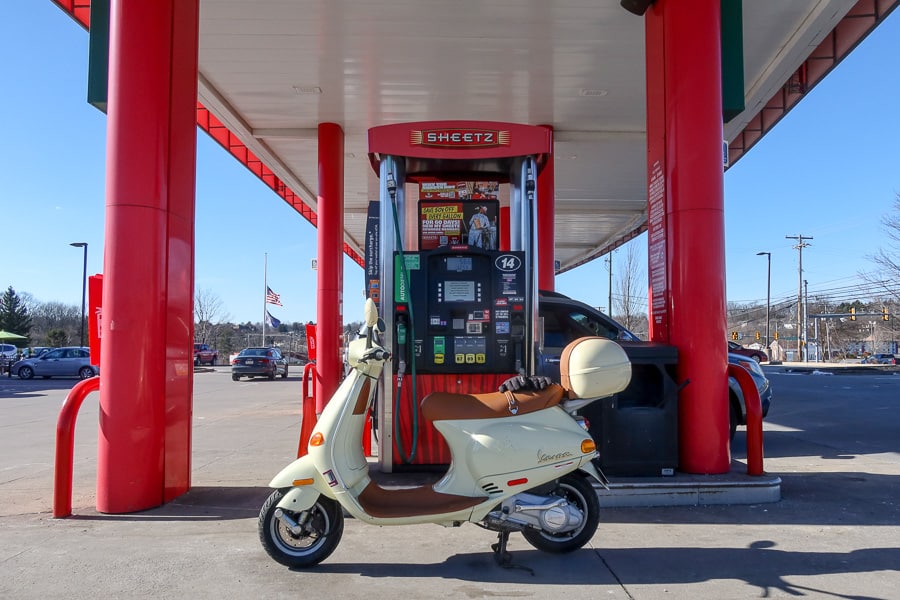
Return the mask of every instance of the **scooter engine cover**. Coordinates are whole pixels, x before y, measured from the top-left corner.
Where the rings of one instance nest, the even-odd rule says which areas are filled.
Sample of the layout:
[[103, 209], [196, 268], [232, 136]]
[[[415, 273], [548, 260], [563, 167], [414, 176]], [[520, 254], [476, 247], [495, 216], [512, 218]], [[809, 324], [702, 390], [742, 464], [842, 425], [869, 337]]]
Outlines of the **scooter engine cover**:
[[567, 505], [562, 507], [553, 507], [541, 513], [541, 526], [545, 531], [556, 532], [572, 530], [578, 527], [582, 520], [582, 515], [577, 511], [572, 509], [571, 505]]

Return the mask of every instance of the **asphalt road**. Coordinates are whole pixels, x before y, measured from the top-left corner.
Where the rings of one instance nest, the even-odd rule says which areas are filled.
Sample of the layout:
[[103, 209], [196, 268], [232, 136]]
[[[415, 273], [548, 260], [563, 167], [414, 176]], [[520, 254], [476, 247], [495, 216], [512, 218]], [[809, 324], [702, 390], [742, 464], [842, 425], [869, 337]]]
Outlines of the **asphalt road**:
[[[131, 515], [101, 515], [93, 509], [96, 466], [97, 402], [89, 396], [79, 418], [76, 439], [74, 518], [51, 519], [52, 453], [56, 414], [67, 389], [75, 382], [0, 380], [0, 598], [149, 598], [168, 597], [223, 598], [272, 597], [409, 598], [732, 599], [761, 597], [883, 599], [898, 598], [900, 572], [900, 375], [801, 375], [766, 366], [776, 393], [765, 427], [765, 470], [782, 478], [782, 501], [773, 504], [605, 509], [597, 535], [583, 551], [556, 557], [532, 550], [519, 535], [510, 539], [515, 569], [502, 569], [493, 562], [489, 547], [496, 536], [471, 525], [447, 530], [433, 525], [375, 528], [348, 519], [343, 539], [334, 555], [313, 571], [290, 571], [273, 562], [261, 549], [256, 532], [256, 512], [268, 493], [266, 481], [295, 455], [299, 425], [299, 379], [232, 383], [225, 368], [195, 375], [192, 491], [164, 507]], [[744, 432], [737, 432], [734, 457], [740, 459]]]
[[766, 420], [766, 456], [777, 457], [778, 439], [788, 432], [792, 441], [802, 441], [826, 448], [834, 448], [837, 453], [860, 454], [900, 453], [900, 374], [893, 372], [878, 374], [833, 374], [825, 371], [799, 372], [787, 372], [782, 367], [763, 367], [773, 387], [773, 402]]

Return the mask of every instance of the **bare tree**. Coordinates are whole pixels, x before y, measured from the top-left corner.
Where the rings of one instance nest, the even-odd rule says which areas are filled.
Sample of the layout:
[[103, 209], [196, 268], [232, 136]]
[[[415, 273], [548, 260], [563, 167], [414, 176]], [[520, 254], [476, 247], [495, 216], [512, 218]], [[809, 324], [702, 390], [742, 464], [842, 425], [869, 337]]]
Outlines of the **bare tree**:
[[871, 283], [878, 284], [881, 291], [892, 296], [896, 301], [900, 301], [900, 288], [895, 283], [900, 280], [900, 193], [898, 193], [894, 200], [892, 212], [883, 216], [881, 222], [885, 232], [889, 239], [886, 247], [880, 248], [876, 254], [868, 258], [879, 266], [882, 272], [874, 277], [868, 274], [862, 276]]
[[32, 344], [48, 344], [54, 346], [60, 345], [60, 332], [63, 337], [63, 345], [72, 340], [77, 340], [81, 322], [81, 311], [78, 305], [68, 305], [61, 302], [52, 301], [43, 303], [33, 302], [31, 311], [33, 319]]
[[32, 313], [35, 323], [40, 325], [43, 329], [48, 330], [58, 328], [65, 329], [68, 331], [77, 331], [80, 325], [81, 319], [81, 314], [80, 307], [76, 305], [68, 305], [60, 302], [52, 301], [51, 302], [39, 303], [35, 304]]
[[617, 317], [627, 329], [634, 331], [646, 315], [641, 314], [640, 308], [641, 304], [641, 298], [646, 298], [646, 285], [640, 285], [644, 278], [634, 245], [629, 243], [616, 285], [617, 297], [615, 301], [618, 313]]
[[228, 320], [229, 316], [224, 311], [223, 303], [219, 297], [209, 289], [201, 289], [196, 292], [194, 302], [195, 340], [202, 343], [214, 342], [218, 332], [218, 328], [221, 322]]

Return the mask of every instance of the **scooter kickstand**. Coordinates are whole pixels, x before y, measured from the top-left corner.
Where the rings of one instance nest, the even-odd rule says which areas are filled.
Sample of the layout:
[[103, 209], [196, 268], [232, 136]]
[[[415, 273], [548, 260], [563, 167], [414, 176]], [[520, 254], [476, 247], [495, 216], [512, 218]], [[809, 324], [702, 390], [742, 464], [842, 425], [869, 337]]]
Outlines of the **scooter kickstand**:
[[506, 550], [510, 532], [506, 530], [498, 532], [498, 541], [490, 546], [494, 552], [494, 557], [499, 566], [503, 568], [510, 569], [515, 568], [525, 570], [534, 575], [534, 571], [528, 567], [512, 564], [512, 554]]
[[511, 568], [511, 555], [507, 550], [507, 545], [509, 537], [509, 531], [503, 530], [498, 533], [498, 541], [490, 546], [494, 553], [494, 557], [497, 563], [502, 567], [507, 568]]

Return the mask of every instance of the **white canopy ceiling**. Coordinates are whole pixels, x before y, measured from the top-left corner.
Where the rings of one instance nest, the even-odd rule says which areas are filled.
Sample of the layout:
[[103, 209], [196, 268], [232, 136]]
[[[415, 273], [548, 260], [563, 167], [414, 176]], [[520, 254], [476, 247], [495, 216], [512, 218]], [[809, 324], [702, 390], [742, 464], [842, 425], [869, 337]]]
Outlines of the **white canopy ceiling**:
[[[505, 121], [552, 125], [555, 133], [556, 257], [564, 270], [601, 255], [643, 229], [646, 219], [644, 19], [622, 10], [617, 0], [458, 0], [451, 2], [412, 0], [253, 0], [202, 0], [200, 32], [200, 101], [314, 210], [317, 185], [317, 124], [335, 122], [345, 131], [345, 241], [362, 255], [367, 202], [378, 197], [378, 184], [367, 158], [367, 130], [374, 126], [407, 121], [456, 119]], [[733, 160], [753, 143], [820, 77], [892, 9], [896, 1], [812, 0], [754, 0], [742, 2], [746, 110], [724, 127]], [[812, 55], [831, 40], [836, 40], [829, 62], [806, 81], [805, 67], [795, 86], [786, 85]], [[859, 25], [845, 25], [860, 12]], [[838, 37], [839, 24], [850, 33]]]

